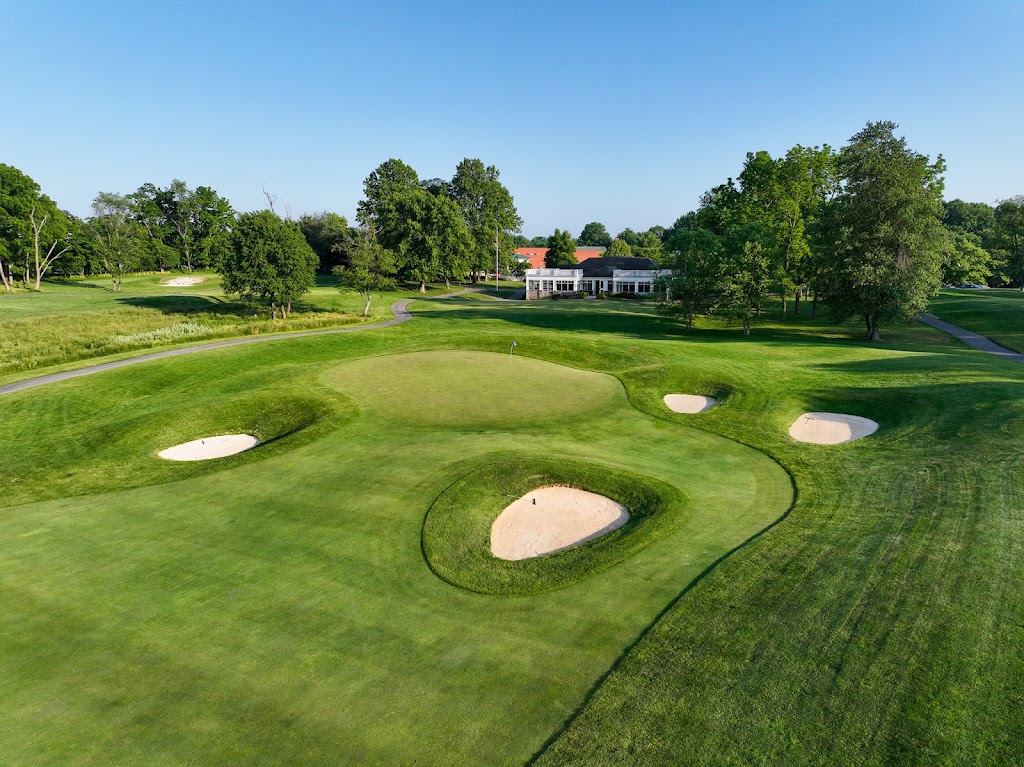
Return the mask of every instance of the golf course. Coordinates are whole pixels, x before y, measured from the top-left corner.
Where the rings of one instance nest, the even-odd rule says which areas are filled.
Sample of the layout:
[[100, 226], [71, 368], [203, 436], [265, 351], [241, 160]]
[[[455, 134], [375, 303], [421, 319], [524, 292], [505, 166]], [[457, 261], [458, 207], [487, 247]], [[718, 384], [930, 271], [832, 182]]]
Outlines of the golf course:
[[[862, 328], [807, 317], [758, 327], [751, 337], [712, 323], [689, 332], [636, 301], [508, 302], [475, 292], [438, 299], [447, 289], [379, 295], [370, 318], [355, 315], [360, 298], [315, 288], [300, 319], [328, 313], [334, 326], [386, 320], [391, 302], [410, 298], [411, 319], [396, 326], [263, 341], [156, 360], [0, 395], [0, 500], [0, 754], [17, 765], [350, 764], [508, 765], [689, 764], [1012, 764], [1024, 739], [1024, 604], [1018, 591], [1024, 575], [1024, 367], [969, 348], [919, 323], [886, 328], [882, 344], [861, 341]], [[532, 560], [499, 561], [486, 548], [490, 521], [513, 500], [541, 485], [569, 485], [600, 493], [630, 509], [629, 521], [606, 535]], [[45, 317], [105, 338], [118, 333], [109, 295], [50, 285], [41, 293], [0, 297], [0, 327]], [[803, 413], [845, 413], [878, 423], [871, 435], [836, 446], [797, 442], [787, 430]], [[1, 384], [205, 339], [152, 339], [101, 355], [73, 343], [65, 357], [0, 376]], [[158, 452], [188, 441], [226, 434], [252, 435], [256, 447], [212, 461], [163, 461]], [[131, 311], [222, 301], [211, 286], [169, 287], [139, 283]], [[674, 413], [663, 400], [670, 393], [714, 397], [714, 406], [698, 413]], [[1015, 299], [977, 295], [973, 313], [1001, 312]], [[213, 338], [253, 333], [240, 322]]]

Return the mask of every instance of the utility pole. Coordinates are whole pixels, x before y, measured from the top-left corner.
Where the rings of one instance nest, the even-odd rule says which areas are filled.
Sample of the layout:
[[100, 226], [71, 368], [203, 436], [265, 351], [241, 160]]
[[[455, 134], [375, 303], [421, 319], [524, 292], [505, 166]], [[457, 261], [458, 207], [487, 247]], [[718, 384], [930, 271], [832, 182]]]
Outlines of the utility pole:
[[498, 234], [499, 230], [497, 224], [496, 226], [495, 253], [495, 270], [496, 292], [497, 293], [499, 289], [498, 284], [499, 254], [499, 236]]

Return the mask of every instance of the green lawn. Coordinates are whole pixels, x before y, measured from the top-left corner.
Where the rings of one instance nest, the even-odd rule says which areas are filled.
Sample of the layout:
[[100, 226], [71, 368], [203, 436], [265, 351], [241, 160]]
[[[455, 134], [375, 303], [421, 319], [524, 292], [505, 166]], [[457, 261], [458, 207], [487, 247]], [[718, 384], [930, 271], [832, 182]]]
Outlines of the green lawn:
[[[540, 764], [1015, 764], [1024, 738], [1024, 488], [1024, 367], [979, 354], [924, 326], [894, 327], [881, 345], [859, 342], [860, 328], [807, 320], [758, 327], [750, 340], [723, 328], [686, 334], [633, 302], [504, 303], [461, 298], [412, 304], [412, 322], [366, 333], [283, 340], [150, 363], [2, 397], [0, 537], [0, 750], [13, 764], [522, 764], [535, 758]], [[587, 464], [673, 486], [690, 504], [678, 523], [635, 553], [564, 588], [529, 596], [487, 596], [456, 588], [436, 577], [422, 555], [424, 518], [434, 499], [467, 475], [498, 464], [511, 455]], [[267, 445], [212, 465], [171, 465], [154, 458], [156, 450], [218, 426], [255, 432]], [[882, 426], [872, 438], [832, 448], [793, 443], [785, 428], [806, 409], [868, 415]], [[667, 392], [715, 393], [720, 406], [694, 417], [670, 413], [660, 401]]]
[[1024, 292], [1012, 289], [994, 289], [990, 290], [944, 290], [931, 300], [930, 311], [942, 319], [986, 336], [1006, 347], [1024, 353]]

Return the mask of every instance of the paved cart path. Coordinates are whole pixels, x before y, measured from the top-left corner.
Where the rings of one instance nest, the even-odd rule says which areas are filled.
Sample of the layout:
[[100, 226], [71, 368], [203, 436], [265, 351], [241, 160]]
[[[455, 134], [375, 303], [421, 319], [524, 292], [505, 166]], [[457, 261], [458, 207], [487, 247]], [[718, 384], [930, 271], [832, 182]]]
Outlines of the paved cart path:
[[954, 325], [929, 314], [926, 314], [919, 318], [922, 323], [943, 331], [959, 339], [972, 348], [1020, 363], [1024, 363], [1024, 354], [1009, 349], [998, 344], [987, 337], [961, 327]]
[[155, 360], [200, 352], [208, 350], [276, 340], [331, 334], [355, 332], [383, 328], [399, 324], [412, 318], [407, 306], [414, 300], [429, 300], [450, 298], [472, 291], [469, 287], [450, 293], [423, 299], [403, 299], [392, 304], [390, 308], [395, 317], [385, 321], [369, 324], [319, 330], [288, 332], [238, 338], [161, 351], [121, 360], [98, 364], [67, 371], [49, 374], [0, 386], [0, 395], [114, 369]]

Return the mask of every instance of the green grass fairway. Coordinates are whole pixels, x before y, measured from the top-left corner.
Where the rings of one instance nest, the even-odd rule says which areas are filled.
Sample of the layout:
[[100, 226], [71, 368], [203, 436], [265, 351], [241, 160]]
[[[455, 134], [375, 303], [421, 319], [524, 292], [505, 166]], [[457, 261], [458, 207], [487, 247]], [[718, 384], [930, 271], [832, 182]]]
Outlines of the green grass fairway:
[[1024, 293], [1018, 290], [1005, 289], [989, 290], [944, 290], [931, 300], [930, 311], [942, 319], [986, 336], [1006, 347], [1024, 353]]
[[[411, 304], [412, 321], [367, 332], [283, 340], [162, 360], [0, 397], [0, 755], [16, 765], [354, 764], [497, 765], [1019, 765], [1024, 727], [1024, 366], [982, 354], [920, 324], [883, 329], [884, 344], [863, 343], [857, 326], [830, 327], [825, 319], [765, 324], [748, 340], [726, 327], [686, 333], [635, 301], [500, 302], [471, 297]], [[637, 475], [675, 487], [688, 504], [678, 523], [620, 561], [612, 556], [565, 588], [524, 596], [491, 596], [453, 587], [433, 574], [424, 557], [424, 519], [434, 499], [476, 471], [501, 482], [509, 455], [607, 468], [610, 478]], [[172, 466], [154, 451], [214, 426], [211, 419], [269, 434], [270, 443], [217, 464]], [[868, 439], [833, 447], [795, 443], [785, 430], [804, 411], [842, 411], [875, 419], [881, 429]], [[672, 414], [660, 400], [668, 392], [716, 394], [720, 405], [700, 415]]]
[[[325, 340], [286, 349], [301, 356], [267, 370], [273, 352], [217, 354], [53, 387], [36, 399], [15, 395], [1, 405], [66, 413], [84, 399], [96, 403], [112, 396], [131, 404], [105, 416], [107, 434], [123, 431], [115, 452], [102, 454], [114, 477], [120, 459], [162, 482], [180, 468], [152, 456], [159, 443], [135, 414], [159, 400], [159, 413], [199, 409], [252, 382], [251, 368], [270, 378], [288, 374], [291, 392], [327, 401], [318, 377], [350, 396], [362, 413], [317, 441], [261, 460], [261, 448], [231, 459], [237, 466], [206, 477], [6, 509], [0, 517], [4, 540], [17, 541], [0, 552], [3, 591], [3, 722], [0, 749], [20, 763], [146, 763], [157, 749], [165, 763], [213, 762], [518, 764], [524, 762], [558, 726], [601, 674], [684, 585], [714, 560], [781, 516], [791, 503], [790, 479], [776, 463], [748, 447], [637, 412], [615, 378], [530, 359], [474, 352], [444, 351], [365, 358], [324, 368], [324, 350], [343, 358], [354, 345]], [[529, 598], [483, 597], [445, 584], [426, 567], [419, 544], [424, 515], [438, 493], [492, 456], [505, 452], [588, 461], [631, 470], [678, 486], [694, 500], [689, 519], [621, 564], [559, 591]], [[34, 460], [60, 465], [73, 424], [50, 423]], [[560, 417], [523, 418], [523, 391], [560, 409]], [[60, 718], [60, 734], [40, 742], [52, 714]], [[305, 386], [294, 376], [296, 364], [304, 364]]]

